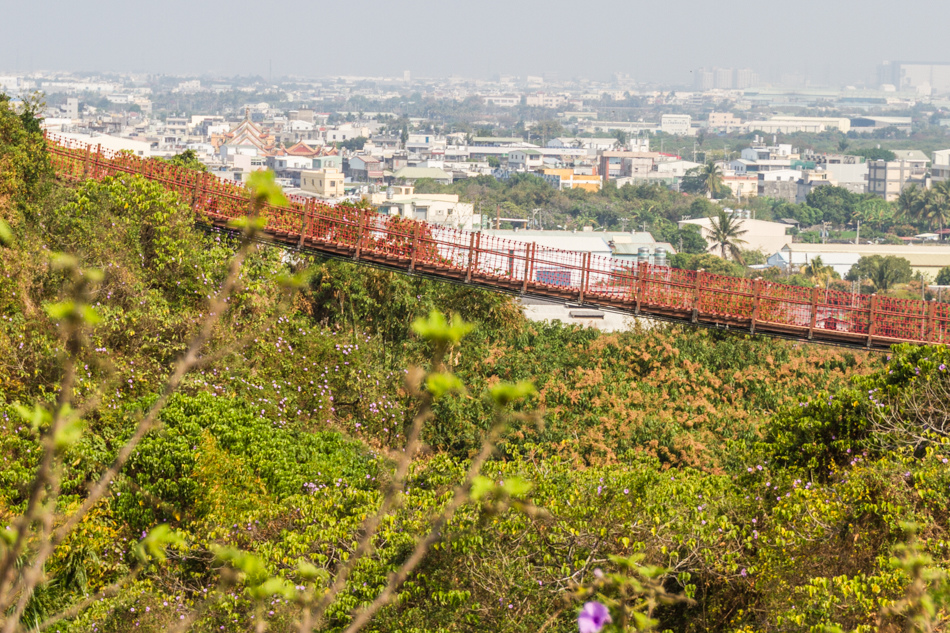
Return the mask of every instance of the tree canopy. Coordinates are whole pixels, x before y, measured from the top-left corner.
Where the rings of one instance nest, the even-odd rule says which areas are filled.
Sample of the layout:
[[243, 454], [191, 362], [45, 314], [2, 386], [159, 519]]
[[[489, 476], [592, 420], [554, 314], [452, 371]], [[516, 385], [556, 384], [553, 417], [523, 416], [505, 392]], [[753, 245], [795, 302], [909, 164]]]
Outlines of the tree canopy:
[[885, 291], [897, 284], [906, 283], [912, 279], [913, 275], [910, 263], [907, 259], [897, 256], [890, 255], [886, 256], [874, 255], [861, 257], [851, 268], [845, 278], [849, 281], [858, 281], [862, 279], [869, 279], [877, 290]]

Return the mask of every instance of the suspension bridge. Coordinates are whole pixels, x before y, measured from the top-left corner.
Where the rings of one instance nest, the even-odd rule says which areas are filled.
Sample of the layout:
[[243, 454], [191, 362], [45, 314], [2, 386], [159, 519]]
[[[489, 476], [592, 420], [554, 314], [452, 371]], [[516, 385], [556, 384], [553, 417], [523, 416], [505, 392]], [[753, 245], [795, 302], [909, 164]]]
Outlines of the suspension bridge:
[[[483, 288], [695, 325], [736, 330], [795, 339], [874, 349], [886, 348], [895, 343], [950, 344], [950, 304], [803, 287], [632, 262], [587, 253], [554, 249], [485, 234], [454, 229], [347, 205], [330, 205], [308, 198], [291, 196], [289, 207], [265, 206], [261, 214], [267, 219], [264, 232], [273, 243], [287, 248]], [[249, 196], [243, 185], [221, 181], [213, 175], [154, 159], [145, 159], [48, 135], [48, 148], [55, 172], [62, 178], [99, 180], [112, 176], [137, 175], [177, 192], [192, 208], [198, 222], [225, 230], [232, 220], [247, 215]]]

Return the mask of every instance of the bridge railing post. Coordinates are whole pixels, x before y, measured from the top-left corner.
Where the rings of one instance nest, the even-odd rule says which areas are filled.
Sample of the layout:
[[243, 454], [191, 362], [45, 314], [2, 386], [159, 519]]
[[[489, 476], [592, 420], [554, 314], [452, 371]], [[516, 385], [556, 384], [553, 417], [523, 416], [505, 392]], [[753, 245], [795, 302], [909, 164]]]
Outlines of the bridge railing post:
[[90, 165], [91, 149], [91, 144], [87, 144], [82, 175], [84, 179], [88, 177], [89, 169]]
[[701, 269], [695, 271], [693, 288], [691, 321], [694, 325], [698, 320], [699, 310], [701, 299], [701, 282], [704, 271]]
[[309, 232], [309, 228], [311, 220], [310, 208], [311, 209], [309, 200], [303, 204], [301, 208], [301, 216], [300, 233], [297, 246], [297, 250], [301, 250], [305, 242], [306, 237]]
[[194, 184], [192, 190], [191, 203], [191, 207], [194, 212], [197, 204], [199, 187], [201, 178], [200, 177], [200, 172], [194, 172]]
[[756, 278], [753, 283], [753, 306], [751, 320], [750, 333], [755, 334], [756, 325], [758, 320], [762, 278]]
[[522, 288], [522, 294], [526, 293], [529, 281], [532, 275], [534, 260], [537, 244], [533, 242], [527, 244], [526, 251], [524, 268], [524, 276]]
[[472, 278], [473, 268], [477, 268], [478, 262], [478, 257], [481, 238], [481, 232], [471, 233], [468, 255], [466, 278], [466, 283], [470, 283]]
[[808, 340], [812, 340], [817, 321], [819, 288], [816, 286], [812, 288], [810, 306], [809, 326], [807, 336]]
[[641, 304], [646, 288], [646, 262], [639, 262], [637, 265], [637, 272], [635, 282], [635, 314], [639, 316], [641, 309]]
[[586, 252], [583, 256], [582, 260], [581, 281], [579, 296], [579, 303], [583, 305], [585, 296], [589, 279], [591, 256], [591, 252]]
[[98, 180], [100, 176], [99, 173], [101, 144], [98, 145], [94, 154], [93, 163], [93, 173], [92, 178]]
[[928, 309], [928, 314], [926, 320], [927, 333], [923, 340], [930, 342], [935, 342], [937, 330], [936, 318], [937, 308], [937, 301], [933, 299], [929, 302]]
[[359, 212], [360, 216], [359, 221], [359, 226], [357, 234], [355, 254], [354, 259], [358, 261], [361, 256], [363, 238], [365, 227], [368, 217], [368, 212], [361, 209]]
[[421, 229], [421, 225], [418, 221], [414, 221], [413, 224], [411, 248], [410, 258], [409, 273], [414, 272], [417, 256], [419, 238], [419, 234]]
[[872, 345], [873, 339], [877, 332], [878, 304], [879, 298], [876, 292], [871, 297], [868, 313], [868, 333], [866, 345], [869, 349]]

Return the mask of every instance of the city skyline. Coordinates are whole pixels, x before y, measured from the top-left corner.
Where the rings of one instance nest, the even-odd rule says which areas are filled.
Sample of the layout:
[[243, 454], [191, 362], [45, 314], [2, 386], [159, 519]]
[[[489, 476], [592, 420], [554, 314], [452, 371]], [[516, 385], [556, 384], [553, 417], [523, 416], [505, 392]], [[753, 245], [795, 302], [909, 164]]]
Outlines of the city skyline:
[[765, 83], [797, 82], [824, 85], [874, 83], [879, 65], [885, 60], [950, 61], [940, 42], [940, 27], [950, 15], [950, 5], [928, 8], [932, 18], [925, 21], [895, 20], [881, 0], [842, 0], [814, 12], [792, 11], [772, 4], [756, 8], [731, 0], [714, 5], [684, 0], [659, 5], [623, 2], [602, 2], [596, 11], [582, 11], [562, 0], [524, 0], [516, 5], [490, 0], [474, 5], [440, 4], [426, 0], [411, 0], [383, 5], [362, 1], [341, 5], [284, 0], [268, 4], [264, 29], [260, 5], [241, 0], [224, 5], [169, 0], [156, 11], [154, 5], [103, 0], [95, 8], [59, 5], [45, 0], [36, 5], [10, 7], [9, 23], [34, 21], [37, 10], [43, 15], [42, 38], [26, 28], [8, 33], [0, 44], [0, 66], [10, 73], [49, 70], [194, 75], [239, 75], [320, 77], [333, 75], [400, 76], [408, 69], [414, 76], [490, 78], [501, 74], [606, 80], [619, 73], [636, 82], [692, 87], [696, 69], [716, 67], [753, 70]]

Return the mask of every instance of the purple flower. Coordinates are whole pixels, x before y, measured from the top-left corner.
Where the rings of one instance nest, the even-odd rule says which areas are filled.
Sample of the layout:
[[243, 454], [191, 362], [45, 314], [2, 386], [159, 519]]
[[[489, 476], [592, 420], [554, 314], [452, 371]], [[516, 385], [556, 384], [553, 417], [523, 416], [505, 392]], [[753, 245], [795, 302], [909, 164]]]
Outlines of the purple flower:
[[599, 602], [587, 602], [584, 606], [578, 618], [579, 633], [599, 633], [605, 625], [612, 622], [609, 612], [606, 606]]

